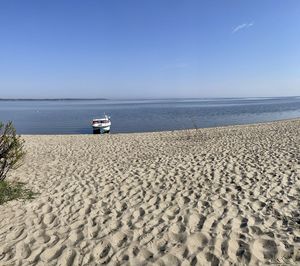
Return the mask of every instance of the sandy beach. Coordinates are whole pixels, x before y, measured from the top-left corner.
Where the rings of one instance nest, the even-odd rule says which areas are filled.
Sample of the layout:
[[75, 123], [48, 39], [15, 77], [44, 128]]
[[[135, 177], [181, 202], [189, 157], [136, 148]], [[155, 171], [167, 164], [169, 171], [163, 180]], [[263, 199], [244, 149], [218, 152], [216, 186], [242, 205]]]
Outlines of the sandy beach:
[[35, 199], [28, 201], [12, 201], [0, 206], [0, 265], [223, 265], [262, 265], [274, 263], [300, 265], [300, 120], [288, 120], [263, 124], [165, 132], [132, 134], [23, 136], [27, 153], [24, 164], [18, 169], [10, 173], [9, 179], [28, 183], [27, 187], [38, 193]]

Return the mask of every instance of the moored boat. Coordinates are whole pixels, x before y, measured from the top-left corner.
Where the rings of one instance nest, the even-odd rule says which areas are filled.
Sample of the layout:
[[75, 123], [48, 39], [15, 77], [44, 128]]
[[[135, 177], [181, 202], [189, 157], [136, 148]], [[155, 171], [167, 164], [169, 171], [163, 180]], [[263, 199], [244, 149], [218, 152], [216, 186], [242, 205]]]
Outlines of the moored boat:
[[110, 132], [111, 122], [110, 117], [106, 115], [105, 114], [104, 118], [97, 118], [92, 120], [92, 126], [94, 131], [99, 131], [101, 133], [108, 133]]

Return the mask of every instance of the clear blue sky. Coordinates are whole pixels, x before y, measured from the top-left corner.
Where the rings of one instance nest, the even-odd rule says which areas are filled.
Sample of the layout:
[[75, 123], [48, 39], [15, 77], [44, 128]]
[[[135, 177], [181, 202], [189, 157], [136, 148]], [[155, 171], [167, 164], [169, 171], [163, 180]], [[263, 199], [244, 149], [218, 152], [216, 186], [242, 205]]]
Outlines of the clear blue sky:
[[198, 97], [267, 96], [300, 95], [300, 0], [212, 0], [200, 1], [188, 0], [184, 1], [170, 0], [109, 0], [79, 1], [47, 0], [26, 1], [0, 0], [0, 98], [95, 97], [122, 98]]

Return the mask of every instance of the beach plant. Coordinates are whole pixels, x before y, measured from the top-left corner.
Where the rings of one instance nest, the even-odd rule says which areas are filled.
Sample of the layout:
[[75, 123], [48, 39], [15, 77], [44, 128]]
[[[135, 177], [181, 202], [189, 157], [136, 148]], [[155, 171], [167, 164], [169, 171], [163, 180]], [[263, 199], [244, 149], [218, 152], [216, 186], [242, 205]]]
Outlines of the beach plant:
[[26, 188], [24, 183], [14, 181], [10, 182], [5, 180], [9, 171], [18, 167], [22, 164], [25, 155], [24, 146], [24, 141], [17, 134], [12, 122], [10, 122], [5, 125], [0, 122], [0, 205], [8, 201], [16, 199], [32, 199], [37, 194]]
[[15, 169], [21, 165], [25, 154], [23, 146], [24, 146], [24, 142], [21, 137], [16, 134], [16, 131], [12, 123], [13, 122], [9, 122], [5, 125], [0, 121], [0, 181], [4, 181], [7, 176], [7, 174], [10, 170]]
[[0, 181], [0, 205], [1, 205], [8, 201], [16, 199], [20, 199], [27, 200], [35, 198], [35, 197], [38, 194], [33, 192], [29, 189], [24, 187], [25, 185], [24, 183], [18, 182], [14, 182]]

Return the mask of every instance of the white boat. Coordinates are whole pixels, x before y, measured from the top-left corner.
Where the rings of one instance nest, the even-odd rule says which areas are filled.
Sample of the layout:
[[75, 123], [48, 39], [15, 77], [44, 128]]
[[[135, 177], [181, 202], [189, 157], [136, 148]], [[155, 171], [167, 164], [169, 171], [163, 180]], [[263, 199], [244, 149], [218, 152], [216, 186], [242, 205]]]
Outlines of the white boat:
[[100, 131], [100, 133], [109, 133], [110, 131], [111, 124], [110, 117], [106, 115], [105, 114], [104, 118], [100, 118], [94, 119], [92, 121], [92, 126], [94, 131]]

